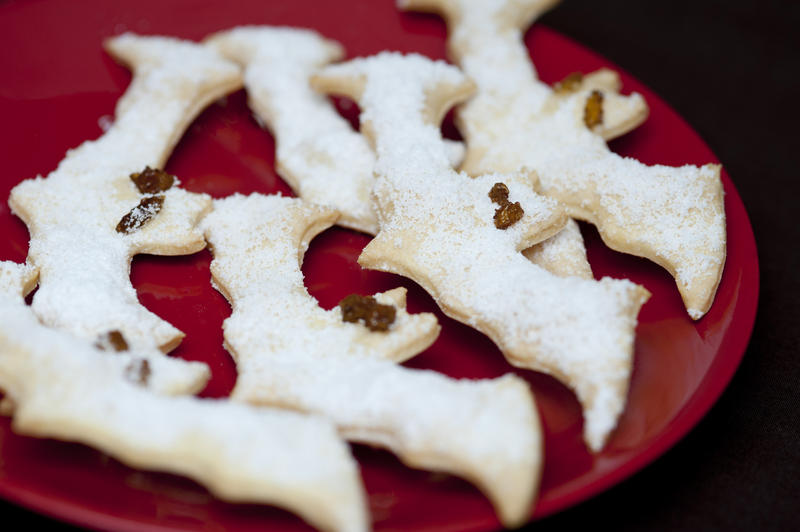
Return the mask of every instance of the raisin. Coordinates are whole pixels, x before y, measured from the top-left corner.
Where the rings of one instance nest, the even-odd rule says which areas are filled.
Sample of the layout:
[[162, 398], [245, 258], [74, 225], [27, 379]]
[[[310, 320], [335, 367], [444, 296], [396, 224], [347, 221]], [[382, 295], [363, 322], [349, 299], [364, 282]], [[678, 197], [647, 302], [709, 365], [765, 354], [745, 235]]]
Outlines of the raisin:
[[494, 223], [496, 228], [501, 229], [505, 229], [517, 222], [522, 218], [524, 211], [519, 202], [511, 203], [508, 198], [509, 196], [509, 189], [504, 183], [500, 182], [494, 184], [489, 193], [490, 200], [500, 206], [494, 213]]
[[103, 350], [107, 350], [110, 348], [117, 352], [127, 351], [129, 347], [122, 333], [118, 330], [113, 330], [103, 335], [102, 335], [94, 345], [98, 348]]
[[365, 297], [357, 294], [351, 294], [342, 299], [339, 304], [342, 314], [343, 321], [348, 322], [354, 322], [363, 321], [364, 325], [372, 331], [387, 331], [394, 321], [396, 317], [396, 310], [393, 306], [381, 304], [376, 301], [374, 297], [370, 296]]
[[504, 205], [502, 205], [495, 211], [494, 220], [495, 227], [499, 229], [506, 229], [518, 221], [523, 217], [524, 211], [519, 202], [511, 203], [509, 202]]
[[127, 234], [137, 230], [159, 213], [163, 206], [164, 198], [163, 194], [158, 196], [149, 196], [141, 199], [138, 205], [125, 215], [116, 226], [116, 231], [120, 233]]
[[492, 202], [498, 204], [502, 206], [508, 203], [509, 191], [508, 187], [502, 182], [497, 182], [499, 183], [495, 183], [489, 193], [489, 196]]
[[147, 385], [151, 372], [149, 362], [145, 359], [137, 359], [129, 363], [125, 370], [125, 377], [133, 383], [143, 386]]
[[583, 119], [585, 124], [589, 129], [593, 129], [594, 127], [603, 123], [603, 101], [604, 97], [602, 92], [595, 90], [590, 93], [590, 94], [586, 102]]
[[554, 84], [553, 88], [556, 93], [563, 94], [573, 92], [579, 89], [583, 79], [582, 73], [578, 72], [573, 72], [568, 75], [562, 80]]
[[175, 176], [167, 173], [159, 169], [153, 169], [146, 165], [146, 168], [141, 172], [131, 174], [130, 177], [137, 187], [140, 192], [144, 194], [153, 194], [166, 191], [173, 186], [175, 180]]

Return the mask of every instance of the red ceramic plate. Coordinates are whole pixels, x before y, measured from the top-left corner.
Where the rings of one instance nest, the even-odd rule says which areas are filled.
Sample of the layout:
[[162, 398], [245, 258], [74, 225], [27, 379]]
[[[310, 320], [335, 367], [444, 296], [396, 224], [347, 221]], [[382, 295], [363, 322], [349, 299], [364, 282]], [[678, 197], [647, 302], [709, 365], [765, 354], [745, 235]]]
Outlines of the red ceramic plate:
[[[713, 308], [699, 323], [688, 320], [671, 277], [653, 263], [607, 250], [591, 227], [583, 227], [595, 275], [629, 278], [647, 287], [654, 295], [641, 311], [629, 404], [605, 450], [597, 455], [588, 454], [581, 439], [582, 421], [579, 405], [568, 389], [547, 376], [510, 368], [494, 345], [480, 334], [437, 313], [444, 327], [439, 340], [407, 366], [434, 369], [455, 377], [494, 377], [512, 371], [527, 379], [535, 393], [546, 433], [546, 465], [534, 519], [564, 509], [617, 483], [660, 455], [697, 423], [727, 385], [748, 343], [757, 303], [758, 265], [753, 236], [744, 207], [728, 176], [723, 172], [729, 243], [726, 267]], [[0, 7], [0, 73], [0, 114], [3, 118], [0, 178], [3, 198], [18, 181], [53, 171], [66, 150], [101, 134], [100, 122], [111, 115], [131, 76], [106, 56], [100, 46], [103, 38], [128, 30], [146, 34], [164, 34], [198, 40], [209, 33], [241, 24], [295, 25], [314, 28], [345, 45], [351, 57], [392, 49], [444, 58], [445, 28], [437, 17], [397, 13], [391, 1], [285, 2], [188, 2], [95, 0], [81, 3], [55, 1], [7, 2]], [[210, 528], [298, 530], [306, 526], [293, 516], [271, 507], [233, 505], [218, 501], [193, 482], [170, 475], [135, 471], [85, 446], [16, 436], [6, 419], [0, 420], [0, 497], [79, 525], [120, 530]], [[190, 128], [166, 167], [180, 177], [187, 188], [221, 197], [236, 192], [290, 193], [273, 168], [273, 141], [252, 119], [241, 91], [209, 107]], [[142, 303], [188, 334], [174, 355], [209, 363], [214, 375], [203, 396], [224, 396], [236, 381], [233, 363], [222, 347], [221, 321], [230, 313], [225, 300], [209, 285], [209, 253], [177, 258], [138, 257], [131, 273]], [[409, 470], [386, 452], [356, 446], [376, 530], [489, 530], [499, 526], [488, 501], [468, 483], [447, 476]], [[349, 292], [369, 293], [400, 285], [409, 287], [411, 311], [437, 311], [431, 299], [411, 282], [391, 275], [361, 270], [355, 260], [368, 238], [348, 230], [332, 229], [315, 239], [304, 265], [308, 289], [328, 309]], [[649, 90], [622, 71], [625, 90], [642, 92], [651, 108], [650, 118], [641, 128], [612, 144], [615, 151], [650, 163], [679, 164], [715, 162], [716, 158], [686, 123]], [[536, 27], [526, 37], [541, 78], [551, 83], [569, 73], [616, 66], [544, 27]], [[0, 259], [25, 260], [28, 237], [24, 224], [10, 214], [4, 202], [0, 206]], [[348, 101], [337, 101], [342, 112], [354, 118], [356, 111]]]

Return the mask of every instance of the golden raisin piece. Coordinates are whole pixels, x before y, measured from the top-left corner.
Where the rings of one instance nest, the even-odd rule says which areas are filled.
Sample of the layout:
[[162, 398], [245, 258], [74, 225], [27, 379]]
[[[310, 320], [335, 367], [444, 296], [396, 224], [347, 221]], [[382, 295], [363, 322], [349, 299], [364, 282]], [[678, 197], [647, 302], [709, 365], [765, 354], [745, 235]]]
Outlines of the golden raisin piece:
[[496, 203], [502, 206], [507, 203], [508, 203], [509, 191], [508, 187], [502, 182], [497, 182], [499, 183], [495, 183], [489, 193], [489, 197], [493, 203]]
[[100, 349], [107, 350], [110, 348], [117, 352], [127, 351], [129, 347], [122, 333], [118, 330], [113, 330], [103, 335], [102, 335], [94, 345]]
[[505, 229], [517, 222], [522, 218], [524, 211], [519, 202], [511, 203], [509, 200], [509, 189], [504, 183], [499, 182], [494, 184], [489, 193], [490, 200], [500, 206], [495, 212], [494, 219], [495, 226], [499, 229]]
[[372, 331], [387, 331], [394, 321], [396, 317], [396, 311], [395, 307], [378, 303], [373, 296], [361, 296], [357, 294], [351, 294], [342, 299], [339, 304], [342, 314], [343, 321], [348, 322], [354, 322], [363, 321], [364, 325]]
[[137, 187], [140, 192], [144, 194], [153, 194], [166, 191], [173, 186], [175, 180], [175, 176], [167, 173], [159, 169], [153, 169], [148, 166], [141, 172], [131, 174], [130, 178]]
[[151, 372], [149, 362], [145, 359], [137, 359], [128, 364], [128, 365], [125, 369], [125, 377], [133, 383], [143, 386], [147, 385]]
[[573, 72], [568, 75], [562, 80], [553, 85], [553, 90], [559, 94], [563, 94], [573, 92], [579, 89], [583, 79], [583, 74], [579, 72]]
[[596, 126], [602, 124], [603, 120], [603, 93], [597, 90], [593, 90], [587, 99], [584, 111], [584, 115], [583, 119], [586, 126], [590, 129], [592, 129]]
[[127, 234], [137, 230], [159, 213], [163, 206], [164, 196], [161, 195], [157, 196], [149, 196], [141, 199], [138, 205], [135, 207], [122, 218], [116, 227], [116, 231], [120, 233]]
[[495, 211], [494, 220], [495, 227], [499, 229], [506, 229], [521, 219], [524, 213], [524, 211], [519, 202], [511, 203], [509, 202], [504, 205], [502, 205]]

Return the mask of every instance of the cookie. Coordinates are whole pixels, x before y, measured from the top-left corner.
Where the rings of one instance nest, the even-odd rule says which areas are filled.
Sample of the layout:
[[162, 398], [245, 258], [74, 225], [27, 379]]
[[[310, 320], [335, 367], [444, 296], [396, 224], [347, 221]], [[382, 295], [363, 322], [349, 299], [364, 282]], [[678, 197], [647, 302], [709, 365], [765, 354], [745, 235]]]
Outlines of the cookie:
[[325, 39], [311, 30], [276, 27], [241, 27], [214, 35], [206, 41], [208, 45], [244, 66], [244, 81], [250, 107], [274, 135], [276, 143], [276, 170], [298, 196], [316, 203], [329, 205], [341, 212], [340, 225], [373, 234], [378, 229], [370, 198], [374, 155], [366, 142], [337, 112], [331, 103], [309, 87], [308, 78], [321, 67], [344, 56], [339, 43]]
[[106, 44], [109, 53], [134, 69], [133, 81], [117, 105], [115, 122], [105, 134], [70, 151], [49, 177], [25, 180], [12, 190], [9, 202], [13, 212], [27, 224], [31, 237], [28, 261], [39, 270], [39, 289], [33, 299], [33, 311], [46, 324], [91, 340], [118, 330], [132, 347], [146, 349], [156, 346], [166, 352], [177, 345], [184, 334], [140, 305], [129, 278], [131, 256], [140, 253], [166, 255], [189, 254], [204, 248], [205, 242], [195, 224], [210, 209], [211, 199], [207, 195], [190, 193], [152, 169], [162, 168], [172, 148], [193, 118], [210, 102], [242, 85], [238, 67], [204, 46], [165, 37], [143, 37], [127, 34], [110, 39]]
[[584, 241], [577, 223], [571, 218], [562, 230], [552, 237], [523, 251], [523, 255], [535, 264], [551, 273], [561, 276], [575, 276], [590, 280], [594, 278], [591, 267], [588, 260]]
[[[148, 369], [147, 389], [155, 393], [165, 395], [180, 395], [193, 394], [202, 390], [211, 375], [206, 364], [166, 357], [158, 350], [141, 350], [135, 351], [130, 349], [121, 334], [115, 331], [96, 340], [95, 348], [109, 352], [109, 357], [115, 360], [121, 375], [128, 367], [146, 365]], [[35, 288], [38, 275], [36, 268], [28, 264], [20, 265], [8, 262], [0, 262], [0, 288], [7, 287], [6, 291], [26, 295]], [[13, 412], [14, 405], [10, 398], [4, 398], [0, 407], [0, 414], [9, 415]]]
[[147, 388], [148, 373], [141, 366], [121, 373], [119, 355], [101, 350], [68, 333], [43, 326], [25, 304], [21, 293], [35, 270], [7, 262], [0, 264], [0, 387], [15, 404], [12, 428], [19, 434], [86, 443], [133, 467], [184, 475], [197, 480], [222, 499], [234, 502], [273, 504], [293, 511], [321, 530], [356, 531], [368, 530], [365, 499], [356, 463], [330, 423], [320, 418], [274, 409], [256, 408], [223, 400], [160, 396]]
[[401, 7], [441, 11], [449, 22], [448, 51], [478, 87], [477, 95], [457, 112], [457, 121], [469, 147], [462, 169], [475, 175], [490, 171], [512, 171], [523, 167], [535, 169], [540, 178], [541, 192], [564, 203], [571, 216], [595, 224], [604, 242], [611, 248], [650, 259], [665, 268], [674, 277], [688, 313], [692, 319], [700, 319], [711, 306], [724, 266], [726, 251], [725, 215], [719, 165], [669, 167], [660, 165], [647, 166], [631, 158], [620, 157], [609, 150], [605, 141], [638, 125], [646, 116], [646, 106], [639, 95], [619, 95], [619, 79], [606, 69], [585, 77], [574, 75], [552, 88], [538, 80], [522, 38], [522, 32], [541, 12], [556, 3], [551, 0], [483, 2], [479, 0], [401, 0]]
[[[344, 51], [341, 45], [310, 30], [285, 27], [250, 26], [236, 28], [213, 35], [206, 40], [207, 45], [244, 66], [244, 83], [248, 93], [249, 104], [258, 118], [274, 135], [276, 143], [276, 170], [299, 197], [321, 205], [328, 205], [340, 212], [339, 225], [374, 235], [378, 228], [371, 198], [375, 157], [367, 141], [342, 118], [328, 99], [312, 90], [309, 84], [310, 77], [320, 68], [343, 57]], [[457, 166], [464, 157], [463, 143], [451, 142], [448, 146], [448, 153], [453, 165]]]
[[[534, 403], [526, 382], [512, 375], [490, 381], [455, 380], [431, 371], [413, 370], [396, 365], [427, 348], [435, 339], [440, 329], [433, 314], [407, 314], [405, 307], [405, 289], [400, 288], [368, 297], [350, 296], [334, 309], [324, 311], [305, 289], [300, 265], [311, 238], [335, 222], [336, 211], [295, 199], [254, 194], [247, 197], [237, 195], [214, 201], [214, 209], [201, 224], [214, 255], [211, 268], [214, 284], [232, 305], [232, 315], [223, 323], [225, 343], [237, 364], [238, 378], [231, 399], [315, 413], [332, 420], [347, 439], [391, 449], [408, 466], [456, 474], [476, 484], [491, 498], [504, 525], [516, 526], [527, 520], [541, 473], [542, 436]], [[383, 319], [369, 319], [376, 309], [386, 313]]]
[[404, 275], [416, 281], [431, 294], [445, 313], [489, 335], [512, 364], [549, 373], [574, 389], [585, 411], [585, 439], [592, 450], [600, 450], [623, 408], [631, 370], [634, 332], [638, 310], [649, 295], [646, 289], [624, 280], [604, 279], [598, 282], [577, 277], [558, 277], [533, 264], [520, 252], [561, 230], [567, 220], [555, 201], [534, 194], [535, 175], [527, 173], [489, 174], [471, 178], [450, 168], [437, 124], [448, 107], [467, 98], [474, 87], [457, 68], [419, 56], [384, 53], [372, 57], [326, 67], [311, 80], [319, 90], [346, 94], [356, 100], [362, 108], [362, 132], [370, 138], [377, 152], [375, 194], [380, 232], [364, 249], [358, 261], [362, 266]]

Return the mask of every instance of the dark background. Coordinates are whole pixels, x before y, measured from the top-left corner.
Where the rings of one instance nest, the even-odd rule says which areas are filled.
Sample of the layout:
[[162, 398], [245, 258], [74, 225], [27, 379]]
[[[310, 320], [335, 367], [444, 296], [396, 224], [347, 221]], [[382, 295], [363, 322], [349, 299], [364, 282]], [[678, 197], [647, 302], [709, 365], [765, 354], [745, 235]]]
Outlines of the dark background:
[[[798, 282], [800, 232], [795, 204], [800, 195], [796, 158], [800, 149], [800, 135], [797, 131], [800, 102], [800, 31], [800, 2], [789, 0], [756, 1], [678, 0], [663, 2], [636, 0], [567, 0], [540, 22], [585, 45], [636, 76], [669, 103], [701, 135], [722, 162], [747, 207], [758, 247], [761, 274], [760, 301], [752, 339], [739, 369], [725, 393], [698, 426], [660, 459], [618, 486], [570, 510], [529, 525], [530, 531], [571, 530], [579, 527], [606, 525], [617, 530], [800, 530], [800, 426], [798, 422], [800, 370]], [[49, 529], [71, 529], [0, 500], [3, 529], [39, 525]]]

